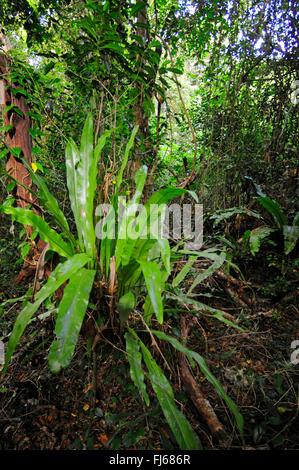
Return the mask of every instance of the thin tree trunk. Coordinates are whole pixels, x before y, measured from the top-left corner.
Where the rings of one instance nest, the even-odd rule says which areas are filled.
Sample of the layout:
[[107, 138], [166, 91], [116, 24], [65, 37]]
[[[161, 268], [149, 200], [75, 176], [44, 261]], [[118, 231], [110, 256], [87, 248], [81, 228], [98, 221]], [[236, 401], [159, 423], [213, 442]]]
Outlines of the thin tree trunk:
[[[145, 152], [148, 152], [149, 146], [150, 131], [149, 130], [149, 121], [144, 108], [144, 92], [145, 94], [144, 85], [142, 82], [137, 82], [135, 86], [137, 87], [139, 94], [138, 92], [137, 100], [135, 104], [134, 109], [135, 124], [139, 126], [139, 134], [144, 141]], [[140, 166], [142, 153], [139, 145], [135, 147], [135, 158], [131, 170], [133, 174]], [[138, 26], [136, 30], [137, 36], [143, 37], [144, 47], [145, 48], [149, 40], [149, 30], [143, 27]], [[145, 6], [142, 10], [138, 12], [137, 23], [148, 25], [147, 10], [147, 2], [145, 2]], [[139, 54], [137, 54], [136, 60], [137, 70], [139, 67], [142, 71], [142, 66], [144, 62], [144, 58]]]

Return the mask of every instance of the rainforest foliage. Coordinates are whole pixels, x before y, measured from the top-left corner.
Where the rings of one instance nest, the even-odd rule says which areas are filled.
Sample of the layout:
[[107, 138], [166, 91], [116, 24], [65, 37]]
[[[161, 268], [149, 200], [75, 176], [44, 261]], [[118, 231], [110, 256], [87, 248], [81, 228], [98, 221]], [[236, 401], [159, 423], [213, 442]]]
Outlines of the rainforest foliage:
[[[25, 343], [29, 345], [23, 364], [41, 348], [44, 362], [39, 377], [76, 377], [76, 364], [87, 364], [88, 383], [84, 412], [90, 409], [84, 436], [56, 436], [52, 448], [121, 448], [158, 449], [246, 448], [247, 444], [294, 448], [298, 440], [288, 437], [284, 430], [293, 428], [295, 408], [284, 421], [277, 406], [288, 384], [296, 403], [296, 379], [289, 376], [297, 359], [289, 352], [283, 360], [270, 353], [269, 377], [274, 374], [275, 396], [263, 418], [251, 417], [248, 403], [222, 381], [231, 380], [231, 371], [221, 375], [217, 366], [231, 356], [244, 365], [238, 386], [265, 392], [261, 366], [253, 367], [251, 357], [242, 356], [242, 341], [248, 342], [261, 314], [272, 321], [283, 304], [291, 317], [297, 313], [297, 241], [299, 237], [298, 176], [298, 95], [299, 9], [295, 0], [198, 1], [63, 0], [2, 0], [0, 7], [0, 56], [1, 140], [0, 144], [1, 212], [0, 338], [3, 349], [1, 398], [9, 399], [13, 368]], [[128, 407], [113, 414], [110, 408], [121, 400], [109, 401], [101, 381], [104, 371], [120, 383], [130, 381]], [[175, 233], [177, 210], [188, 207], [192, 228], [202, 221], [201, 245], [190, 246], [190, 233]], [[210, 359], [209, 331], [229, 332], [236, 342], [226, 349], [219, 345], [218, 358]], [[167, 237], [159, 230], [171, 206], [175, 214]], [[15, 435], [2, 448], [23, 448]], [[163, 427], [158, 433], [151, 421], [155, 415]], [[133, 414], [130, 400], [139, 404], [141, 412]], [[290, 329], [286, 349], [297, 336]], [[216, 407], [223, 407], [220, 420], [209, 401]], [[115, 374], [115, 367], [122, 356], [121, 368]], [[107, 369], [107, 360], [114, 354], [111, 367]], [[261, 342], [270, 340], [261, 330]], [[33, 346], [26, 337], [36, 337]], [[36, 441], [32, 448], [42, 448]]]

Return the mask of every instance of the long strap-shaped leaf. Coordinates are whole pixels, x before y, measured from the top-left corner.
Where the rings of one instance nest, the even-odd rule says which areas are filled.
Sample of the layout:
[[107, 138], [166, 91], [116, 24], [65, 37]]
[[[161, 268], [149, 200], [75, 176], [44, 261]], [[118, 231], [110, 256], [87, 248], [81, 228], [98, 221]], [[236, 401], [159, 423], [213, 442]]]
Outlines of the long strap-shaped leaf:
[[92, 195], [90, 185], [91, 169], [93, 166], [94, 151], [93, 153], [93, 126], [92, 115], [88, 114], [83, 130], [82, 135], [80, 149], [80, 160], [76, 170], [77, 174], [77, 192], [76, 196], [78, 200], [80, 209], [79, 219], [86, 252], [94, 259], [95, 257], [95, 232], [93, 220], [94, 213], [93, 209], [94, 192]]
[[160, 324], [164, 323], [163, 322], [163, 306], [161, 294], [161, 287], [162, 283], [161, 272], [160, 268], [158, 264], [154, 262], [144, 262], [141, 264], [142, 272], [144, 276], [147, 289], [155, 314]]
[[5, 373], [8, 364], [19, 340], [31, 318], [45, 300], [50, 296], [66, 281], [89, 261], [89, 257], [85, 254], [75, 254], [72, 258], [68, 259], [65, 263], [59, 264], [55, 270], [50, 276], [47, 282], [36, 295], [34, 304], [28, 303], [18, 316], [8, 343], [5, 366], [4, 367], [3, 374]]
[[95, 239], [94, 216], [94, 201], [96, 188], [97, 174], [97, 164], [100, 157], [101, 151], [105, 144], [107, 136], [112, 132], [106, 132], [100, 139], [95, 149], [93, 149], [93, 124], [92, 115], [89, 113], [86, 119], [83, 130], [81, 140], [80, 151], [72, 140], [67, 144], [66, 151], [67, 183], [71, 202], [71, 206], [74, 214], [80, 244], [82, 251], [84, 243], [85, 250], [94, 261], [95, 257]]
[[30, 173], [31, 178], [34, 184], [38, 187], [39, 193], [39, 199], [42, 204], [55, 219], [56, 223], [59, 225], [60, 229], [66, 233], [70, 239], [73, 239], [69, 227], [67, 220], [63, 212], [62, 212], [56, 199], [50, 192], [43, 178], [34, 172], [30, 167], [25, 159], [22, 159], [23, 164], [25, 165], [27, 169]]
[[76, 166], [78, 165], [80, 157], [79, 156], [79, 150], [73, 140], [70, 140], [66, 146], [65, 155], [66, 166], [67, 182], [69, 196], [71, 204], [72, 211], [74, 215], [78, 236], [80, 246], [82, 251], [84, 251], [83, 246], [81, 225], [80, 222], [80, 209], [78, 197], [77, 178]]
[[170, 427], [176, 438], [179, 445], [182, 450], [197, 450], [202, 448], [199, 438], [184, 415], [177, 409], [172, 388], [161, 369], [153, 358], [149, 351], [133, 330], [129, 329], [129, 330], [132, 335], [140, 344], [142, 351], [144, 360], [148, 370], [152, 386], [156, 394], [165, 417]]
[[198, 198], [196, 194], [192, 191], [187, 190], [180, 188], [166, 188], [160, 190], [156, 192], [151, 196], [146, 204], [147, 207], [151, 204], [162, 204], [166, 203], [175, 197], [176, 197], [183, 194], [189, 194], [194, 198], [196, 202], [198, 202]]
[[216, 309], [210, 306], [198, 301], [193, 299], [192, 297], [184, 295], [180, 289], [176, 288], [174, 291], [178, 299], [180, 299], [185, 305], [192, 304], [195, 308], [196, 311], [211, 312], [210, 314], [203, 313], [207, 316], [209, 316], [215, 318], [232, 327], [239, 330], [240, 331], [244, 332], [244, 330], [239, 326], [227, 319], [225, 315], [225, 312], [219, 309]]
[[280, 230], [282, 230], [284, 225], [287, 225], [287, 219], [281, 207], [277, 201], [273, 200], [266, 196], [267, 197], [258, 197], [257, 199], [265, 208], [272, 216], [277, 226]]
[[218, 394], [222, 397], [229, 408], [232, 412], [236, 420], [239, 430], [242, 435], [243, 429], [243, 418], [234, 402], [228, 397], [219, 381], [216, 378], [211, 372], [208, 367], [204, 358], [197, 353], [189, 349], [184, 346], [176, 339], [162, 332], [158, 331], [151, 330], [151, 332], [161, 339], [169, 342], [173, 347], [181, 352], [187, 356], [192, 364], [195, 360], [199, 366], [201, 370], [206, 377], [209, 382], [213, 385]]
[[[89, 194], [87, 203], [88, 205], [87, 211], [89, 215], [92, 225], [94, 222], [94, 215], [95, 211], [94, 202], [97, 185], [97, 166], [101, 156], [101, 152], [106, 142], [107, 137], [111, 134], [112, 131], [107, 131], [99, 138], [98, 143], [95, 148], [90, 168], [89, 182], [88, 191]], [[95, 245], [95, 237], [92, 236], [91, 244]], [[92, 231], [95, 233], [95, 230]]]
[[197, 258], [197, 255], [193, 256], [190, 256], [189, 260], [187, 262], [181, 270], [172, 281], [172, 285], [173, 287], [177, 287], [184, 279], [189, 272], [191, 270], [194, 263]]
[[[166, 203], [173, 198], [177, 196], [188, 192], [189, 191], [179, 188], [168, 188], [157, 191], [153, 194], [145, 205], [143, 209], [137, 217], [136, 219], [136, 223], [139, 227], [139, 231], [143, 236], [143, 238], [151, 237], [149, 238], [154, 239], [162, 238], [160, 236], [159, 230], [156, 231], [155, 228], [159, 228], [159, 225], [163, 223], [164, 216], [167, 208]], [[128, 255], [126, 255], [127, 261], [128, 263]]]
[[[141, 238], [149, 237], [153, 239], [162, 240], [160, 248], [161, 248], [161, 253], [164, 263], [166, 262], [166, 269], [169, 270], [169, 266], [167, 266], [169, 254], [166, 254], [167, 247], [166, 242], [164, 242], [159, 229], [162, 225], [167, 207], [166, 203], [173, 198], [179, 195], [189, 193], [197, 201], [197, 197], [195, 193], [179, 188], [168, 188], [157, 191], [153, 194], [145, 205], [143, 209], [136, 218], [136, 224], [139, 229], [139, 233], [143, 235], [139, 239], [129, 240], [126, 244], [122, 244], [122, 248], [121, 252], [123, 265], [128, 264], [135, 248]], [[116, 266], [120, 266], [120, 258], [119, 253], [116, 253]], [[136, 187], [137, 185], [137, 178], [136, 180]]]
[[22, 224], [25, 225], [33, 226], [40, 236], [45, 242], [49, 243], [51, 250], [55, 251], [62, 256], [68, 258], [74, 254], [72, 245], [66, 242], [62, 239], [61, 235], [56, 232], [50, 227], [46, 221], [32, 211], [30, 210], [17, 207], [7, 206], [3, 205], [3, 211], [7, 214], [13, 215], [16, 220]]
[[64, 367], [70, 363], [75, 347], [77, 343], [78, 337], [88, 304], [89, 297], [93, 284], [96, 271], [83, 268], [72, 276], [64, 291], [63, 298], [59, 306], [55, 330], [57, 340], [52, 343], [48, 359], [50, 368], [52, 372], [57, 373]]
[[141, 393], [144, 399], [148, 407], [149, 405], [149, 399], [144, 381], [144, 374], [141, 363], [142, 356], [140, 352], [140, 346], [138, 342], [130, 334], [126, 333], [125, 335], [126, 343], [126, 351], [128, 354], [128, 359], [130, 366], [130, 375], [132, 380]]
[[210, 266], [203, 272], [198, 275], [193, 282], [189, 290], [188, 289], [188, 294], [192, 293], [191, 292], [197, 285], [210, 276], [217, 270], [222, 266], [226, 259], [226, 254], [223, 250], [217, 257], [211, 266]]
[[140, 199], [144, 186], [147, 174], [147, 167], [144, 165], [137, 171], [135, 177], [136, 189], [133, 197], [128, 203], [125, 208], [124, 212], [118, 231], [118, 236], [115, 249], [116, 269], [121, 265], [123, 256], [125, 255], [125, 261], [123, 261], [123, 264], [128, 264], [129, 260], [135, 244], [137, 238], [132, 238], [128, 237], [128, 228], [131, 227], [133, 221], [137, 220], [135, 216]]
[[292, 226], [285, 225], [283, 226], [284, 242], [284, 250], [286, 255], [288, 255], [295, 247], [297, 243], [297, 241], [299, 237], [299, 212], [297, 212], [297, 213], [294, 217]]

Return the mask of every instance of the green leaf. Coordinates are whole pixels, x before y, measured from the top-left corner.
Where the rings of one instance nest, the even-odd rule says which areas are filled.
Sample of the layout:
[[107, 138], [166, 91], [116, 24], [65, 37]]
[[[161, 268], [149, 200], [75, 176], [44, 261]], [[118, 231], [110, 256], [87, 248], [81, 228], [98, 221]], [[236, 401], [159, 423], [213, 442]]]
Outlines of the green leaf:
[[162, 204], [166, 203], [175, 197], [179, 196], [183, 194], [189, 194], [194, 198], [196, 202], [198, 202], [198, 198], [196, 194], [192, 191], [187, 190], [180, 188], [166, 188], [155, 192], [152, 196], [151, 196], [146, 204], [147, 207], [151, 205], [152, 204]]
[[155, 40], [156, 41], [152, 41], [149, 45], [148, 47], [150, 48], [154, 48], [152, 47], [157, 48], [155, 47], [161, 48], [162, 46], [162, 45], [159, 41]]
[[139, 341], [142, 351], [145, 363], [149, 372], [149, 376], [153, 389], [155, 392], [165, 417], [179, 445], [182, 450], [197, 450], [202, 448], [199, 438], [184, 415], [177, 409], [172, 388], [161, 369], [151, 355], [149, 351], [133, 330], [130, 329], [130, 333]]
[[197, 301], [190, 297], [188, 297], [182, 293], [179, 289], [175, 289], [175, 292], [178, 298], [186, 305], [190, 304], [194, 306], [196, 310], [206, 312], [211, 312], [210, 314], [204, 313], [206, 315], [215, 318], [232, 327], [239, 330], [240, 331], [245, 332], [242, 328], [230, 321], [225, 317], [225, 312], [219, 309], [216, 309], [208, 305], [204, 304], [201, 302]]
[[170, 254], [171, 254], [170, 250], [170, 246], [168, 240], [164, 238], [160, 239], [159, 238], [157, 242], [161, 252], [161, 256], [166, 270], [169, 275], [171, 271], [170, 262]]
[[16, 185], [17, 184], [13, 181], [7, 185], [6, 188], [6, 189], [8, 193], [12, 192]]
[[132, 335], [125, 333], [126, 347], [126, 351], [128, 354], [128, 359], [130, 366], [130, 375], [133, 382], [138, 389], [141, 393], [144, 399], [147, 406], [149, 406], [150, 401], [148, 395], [146, 391], [146, 387], [144, 381], [144, 374], [141, 363], [142, 356], [140, 352], [140, 348], [139, 344]]
[[43, 136], [44, 134], [43, 132], [37, 129], [29, 129], [29, 133], [34, 139], [37, 136]]
[[122, 45], [115, 43], [110, 43], [100, 47], [100, 49], [109, 49], [119, 54], [123, 54], [124, 50], [124, 47]]
[[11, 153], [16, 157], [19, 158], [22, 152], [22, 149], [19, 147], [13, 147], [15, 148], [10, 148]]
[[26, 91], [22, 88], [11, 88], [11, 92], [16, 96], [16, 95], [21, 94], [21, 95], [26, 96], [28, 95]]
[[54, 61], [50, 61], [44, 68], [44, 71], [43, 71], [46, 76], [55, 66], [56, 64]]
[[163, 322], [163, 306], [161, 294], [161, 286], [162, 282], [161, 275], [161, 271], [158, 264], [154, 262], [142, 262], [141, 265], [142, 272], [144, 276], [147, 289], [154, 311], [158, 321], [161, 325]]
[[138, 239], [136, 242], [132, 256], [136, 261], [137, 259], [139, 263], [143, 261], [150, 261], [148, 258], [149, 254], [151, 251], [154, 245], [158, 242], [154, 239]]
[[31, 112], [26, 113], [28, 114], [28, 116], [32, 118], [40, 121], [42, 119], [42, 115], [37, 113]]
[[98, 39], [97, 33], [94, 29], [95, 23], [93, 23], [91, 19], [87, 18], [86, 19], [82, 19], [79, 23], [79, 25], [86, 29], [90, 34], [97, 42]]
[[124, 324], [127, 320], [130, 314], [134, 308], [135, 306], [135, 298], [132, 292], [128, 292], [122, 296], [119, 301], [117, 305], [117, 309], [119, 313], [120, 319], [120, 327], [122, 331]]
[[5, 149], [1, 151], [0, 154], [0, 160], [5, 157], [7, 157], [5, 156], [9, 153], [9, 149]]
[[235, 418], [238, 428], [241, 434], [243, 433], [243, 418], [234, 402], [228, 397], [219, 381], [216, 378], [211, 372], [208, 367], [204, 358], [197, 353], [191, 350], [184, 346], [176, 339], [160, 331], [156, 331], [152, 330], [152, 333], [156, 335], [160, 339], [167, 341], [176, 349], [186, 355], [192, 364], [194, 364], [194, 360], [196, 361], [200, 368], [203, 373], [207, 379], [214, 387], [216, 391], [223, 399], [233, 414]]
[[3, 375], [6, 372], [7, 366], [10, 361], [18, 342], [31, 318], [45, 300], [49, 297], [66, 281], [89, 261], [87, 254], [76, 254], [64, 263], [59, 264], [51, 274], [47, 282], [35, 296], [35, 303], [27, 303], [25, 307], [18, 316], [9, 340], [7, 349], [6, 360], [3, 371]]
[[63, 297], [59, 306], [55, 329], [57, 340], [52, 343], [50, 350], [48, 359], [50, 368], [52, 372], [57, 373], [69, 364], [73, 355], [75, 347], [88, 304], [90, 294], [93, 284], [96, 271], [88, 270], [84, 268], [73, 274], [65, 288]]
[[22, 249], [21, 254], [22, 258], [25, 259], [30, 250], [30, 244], [27, 243]]
[[197, 256], [190, 257], [190, 258], [181, 270], [172, 281], [172, 285], [173, 287], [177, 287], [184, 279], [186, 276], [190, 271], [194, 263], [197, 258]]
[[91, 113], [89, 113], [86, 119], [82, 133], [80, 149], [80, 160], [76, 171], [77, 175], [77, 192], [76, 196], [79, 209], [79, 222], [81, 227], [81, 231], [84, 242], [86, 252], [94, 259], [95, 257], [95, 231], [93, 222], [94, 212], [94, 189], [95, 185], [90, 186], [90, 178], [95, 176], [91, 174], [91, 169], [95, 170], [93, 163], [94, 156], [93, 147], [93, 122]]
[[173, 73], [182, 75], [184, 72], [181, 70], [177, 68], [173, 67], [169, 67], [168, 70], [169, 71]]
[[283, 226], [288, 224], [287, 223], [287, 219], [281, 207], [277, 201], [273, 201], [268, 197], [258, 197], [257, 199], [269, 213], [270, 213], [274, 220], [277, 226], [280, 230], [283, 230]]
[[13, 108], [14, 110], [15, 105], [13, 104], [6, 106], [3, 111], [3, 114], [5, 114], [12, 110]]
[[[114, 254], [116, 263], [116, 270], [118, 270], [121, 264], [124, 248], [128, 241], [126, 235], [128, 222], [133, 218], [136, 211], [136, 206], [141, 196], [146, 176], [146, 168], [144, 165], [136, 174], [136, 189], [134, 197], [127, 205], [124, 202], [124, 214], [119, 226], [118, 231]], [[111, 211], [107, 214], [106, 223], [102, 224], [104, 229], [106, 226], [107, 235], [101, 243], [100, 264], [102, 271], [104, 268], [104, 261], [105, 259], [106, 275], [108, 278], [109, 264], [113, 242], [112, 238], [114, 238], [114, 221], [111, 216]], [[118, 192], [122, 182], [123, 172], [128, 160], [129, 153], [133, 145], [136, 134], [138, 130], [138, 126], [135, 126], [132, 132], [129, 140], [126, 146], [124, 157], [119, 173], [116, 179], [115, 192], [112, 202], [113, 209], [116, 213], [118, 210]]]
[[260, 228], [252, 230], [250, 235], [249, 242], [250, 250], [253, 256], [259, 251], [261, 243], [262, 243], [263, 239], [267, 237], [270, 233], [274, 231], [275, 230], [268, 227], [260, 227]]
[[72, 209], [75, 219], [81, 249], [83, 252], [83, 246], [92, 259], [95, 260], [95, 239], [94, 216], [94, 201], [96, 189], [97, 166], [102, 148], [105, 144], [107, 136], [112, 132], [110, 131], [105, 133], [100, 139], [95, 149], [93, 149], [93, 125], [92, 114], [89, 113], [85, 121], [79, 150], [73, 140], [69, 141], [66, 148], [66, 158], [67, 182]]
[[138, 238], [139, 238], [138, 233], [142, 232], [142, 226], [138, 228], [139, 232], [135, 233], [133, 223], [136, 222], [138, 227], [140, 221], [140, 217], [135, 217], [144, 186], [147, 174], [147, 168], [144, 164], [136, 173], [135, 178], [136, 187], [134, 195], [125, 207], [124, 211], [118, 232], [117, 242], [115, 248], [116, 270], [118, 269], [121, 263], [125, 265], [129, 263], [131, 256], [133, 250]]
[[217, 270], [222, 266], [226, 259], [226, 252], [223, 251], [220, 255], [218, 255], [216, 259], [211, 266], [204, 271], [204, 272], [199, 274], [194, 281], [191, 286], [188, 292], [188, 294], [201, 282], [210, 276]]
[[132, 8], [131, 11], [131, 15], [133, 16], [137, 16], [139, 12], [145, 9], [146, 7], [146, 2], [142, 1], [138, 1]]
[[67, 234], [69, 239], [73, 240], [68, 223], [65, 216], [61, 210], [58, 203], [56, 199], [50, 192], [43, 178], [35, 173], [34, 172], [25, 159], [22, 159], [23, 164], [25, 165], [27, 169], [30, 173], [31, 178], [34, 184], [38, 187], [39, 193], [39, 199], [42, 204], [54, 218], [61, 230]]
[[249, 215], [247, 216], [253, 217], [260, 218], [259, 214], [246, 208], [238, 207], [234, 207], [228, 209], [215, 211], [213, 215], [209, 217], [211, 218], [209, 219], [214, 219], [214, 221], [213, 226], [216, 227], [221, 221], [229, 218], [235, 215], [240, 214]]
[[297, 243], [299, 236], [299, 213], [298, 211], [294, 217], [292, 226], [285, 225], [283, 226], [284, 244], [284, 251], [287, 256], [295, 247]]
[[299, 236], [299, 227], [295, 224], [291, 226], [285, 225], [283, 226], [284, 244], [284, 251], [287, 256], [295, 247], [297, 243]]
[[25, 118], [25, 116], [21, 109], [20, 109], [16, 106], [15, 105], [13, 111], [17, 113], [20, 117]]
[[55, 251], [62, 256], [68, 258], [74, 254], [72, 246], [65, 242], [59, 234], [49, 227], [48, 223], [39, 216], [33, 213], [33, 211], [25, 209], [18, 207], [13, 207], [4, 205], [3, 208], [4, 213], [10, 214], [14, 217], [16, 221], [25, 225], [33, 226], [40, 236], [45, 242], [49, 243], [51, 250]]
[[79, 162], [79, 152], [78, 148], [73, 140], [70, 140], [67, 145], [65, 152], [66, 170], [68, 191], [71, 204], [72, 211], [74, 215], [79, 241], [80, 247], [83, 252], [82, 233], [80, 221], [80, 207], [77, 195], [79, 196], [79, 192], [77, 186], [77, 177], [76, 168]]
[[[109, 267], [112, 245], [114, 241], [115, 221], [115, 212], [113, 206], [110, 209], [110, 210], [104, 220], [103, 226], [101, 243], [100, 248], [100, 267], [103, 273], [104, 271], [104, 262], [105, 264], [105, 270], [106, 278], [108, 278], [109, 272]], [[105, 238], [103, 238], [103, 231], [105, 231]]]
[[147, 294], [144, 305], [143, 309], [144, 309], [143, 317], [146, 322], [149, 322], [154, 312], [151, 301], [149, 295], [150, 294]]

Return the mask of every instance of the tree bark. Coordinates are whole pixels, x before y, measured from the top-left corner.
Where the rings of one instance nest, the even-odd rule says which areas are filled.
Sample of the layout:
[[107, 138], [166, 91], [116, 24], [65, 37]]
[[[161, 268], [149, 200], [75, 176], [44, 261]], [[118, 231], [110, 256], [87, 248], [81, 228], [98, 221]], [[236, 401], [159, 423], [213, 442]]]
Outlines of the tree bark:
[[[24, 95], [12, 90], [18, 90], [18, 84], [10, 82], [9, 73], [11, 63], [5, 52], [0, 55], [0, 69], [1, 93], [3, 112], [7, 106], [15, 105], [15, 107], [4, 113], [4, 126], [14, 126], [6, 131], [5, 142], [9, 149], [21, 149], [20, 156], [24, 157], [30, 166], [32, 162], [32, 139], [29, 130], [31, 126], [31, 120], [28, 114], [29, 109]], [[19, 207], [27, 209], [29, 204], [32, 206], [32, 210], [38, 215], [42, 215], [37, 205], [37, 200], [25, 186], [34, 190], [32, 180], [28, 171], [21, 161], [9, 150], [6, 166], [7, 172], [17, 181], [23, 185], [17, 184], [15, 191], [16, 203]], [[31, 249], [28, 257], [24, 262], [23, 268], [15, 282], [17, 283], [29, 277], [30, 278], [34, 276], [37, 261], [46, 244], [40, 238], [35, 243], [31, 243]], [[26, 231], [29, 241], [33, 231], [33, 227], [26, 225]], [[4, 50], [8, 47], [5, 43], [2, 34], [1, 38], [5, 45]], [[15, 112], [17, 108], [21, 113]]]
[[[139, 126], [139, 134], [142, 138], [144, 140], [145, 152], [147, 152], [149, 148], [149, 140], [150, 136], [149, 125], [149, 120], [144, 108], [144, 95], [145, 91], [143, 82], [138, 82], [134, 85], [137, 88], [138, 92], [137, 100], [134, 106], [134, 112], [135, 124]], [[141, 163], [142, 153], [139, 145], [135, 145], [135, 159], [133, 163], [132, 169], [132, 173], [135, 173], [139, 168]], [[136, 32], [137, 36], [140, 36], [143, 40], [143, 45], [144, 49], [145, 49], [149, 40], [149, 31], [145, 28], [137, 25]], [[138, 12], [137, 22], [140, 24], [148, 25], [147, 8], [147, 2], [145, 2], [144, 8]], [[142, 71], [142, 66], [145, 62], [143, 57], [138, 53], [136, 57], [137, 75], [139, 67]]]
[[[14, 94], [11, 89], [17, 90], [17, 86], [9, 83], [9, 60], [3, 54], [0, 58], [0, 70], [2, 81], [4, 85], [4, 98], [3, 109], [10, 105], [14, 105], [23, 113], [23, 117], [12, 109], [4, 114], [4, 126], [13, 126], [13, 128], [7, 131], [5, 139], [6, 145], [12, 149], [21, 148], [21, 154], [25, 158], [30, 166], [32, 162], [32, 143], [29, 131], [31, 124], [28, 114], [28, 107], [22, 94]], [[30, 188], [32, 187], [32, 181], [29, 173], [20, 160], [18, 159], [10, 152], [6, 167], [7, 172], [15, 179], [24, 185]], [[22, 186], [17, 185], [16, 195], [18, 206], [25, 208], [34, 203], [32, 194]]]

